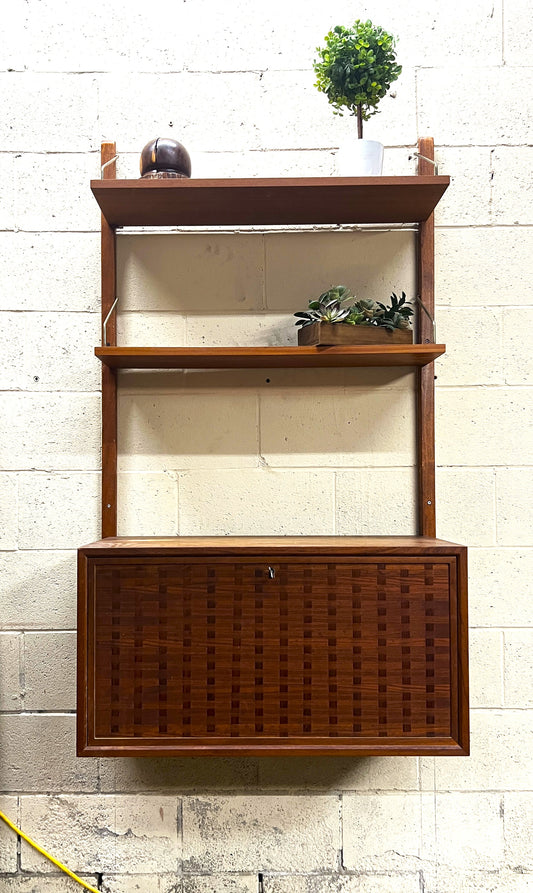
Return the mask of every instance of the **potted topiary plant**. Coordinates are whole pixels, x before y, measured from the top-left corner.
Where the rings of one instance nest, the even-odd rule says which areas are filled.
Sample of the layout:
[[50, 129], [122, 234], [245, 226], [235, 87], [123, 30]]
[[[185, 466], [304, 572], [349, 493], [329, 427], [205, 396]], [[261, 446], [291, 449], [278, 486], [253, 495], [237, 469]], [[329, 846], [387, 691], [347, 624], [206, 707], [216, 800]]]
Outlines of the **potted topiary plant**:
[[380, 27], [374, 27], [369, 19], [365, 22], [358, 19], [351, 28], [336, 26], [325, 36], [325, 47], [316, 47], [320, 58], [314, 62], [314, 70], [317, 76], [316, 87], [327, 95], [329, 103], [334, 107], [334, 114], [342, 115], [345, 108], [357, 119], [358, 140], [354, 141], [352, 174], [361, 176], [381, 174], [383, 157], [383, 147], [381, 143], [363, 139], [363, 122], [378, 112], [377, 105], [403, 70], [396, 62], [395, 38]]
[[309, 301], [308, 310], [295, 313], [299, 345], [316, 346], [386, 344], [407, 344], [413, 342], [413, 332], [410, 321], [413, 311], [406, 299], [405, 291], [398, 297], [394, 292], [391, 297], [389, 306], [369, 299], [357, 300], [346, 286], [338, 285], [320, 295], [318, 299]]

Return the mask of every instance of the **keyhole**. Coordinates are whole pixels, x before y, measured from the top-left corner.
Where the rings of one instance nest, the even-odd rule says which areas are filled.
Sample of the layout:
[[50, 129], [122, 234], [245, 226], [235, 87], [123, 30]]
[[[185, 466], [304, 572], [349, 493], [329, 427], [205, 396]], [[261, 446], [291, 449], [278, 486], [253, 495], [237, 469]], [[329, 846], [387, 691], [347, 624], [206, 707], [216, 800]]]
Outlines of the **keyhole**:
[[270, 579], [274, 579], [275, 577], [275, 570], [270, 565], [268, 568], [268, 575]]

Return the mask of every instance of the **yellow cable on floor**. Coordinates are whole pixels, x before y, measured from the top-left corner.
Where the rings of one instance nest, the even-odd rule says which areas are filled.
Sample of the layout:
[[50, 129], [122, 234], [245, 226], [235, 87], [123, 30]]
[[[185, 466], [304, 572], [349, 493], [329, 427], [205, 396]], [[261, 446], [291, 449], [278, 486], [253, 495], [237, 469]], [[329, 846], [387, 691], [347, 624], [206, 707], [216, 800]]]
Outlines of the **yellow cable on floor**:
[[84, 881], [64, 865], [53, 857], [30, 838], [20, 829], [14, 824], [10, 820], [7, 816], [0, 811], [0, 817], [12, 830], [40, 853], [48, 859], [61, 870], [82, 886], [93, 893], [102, 893]]

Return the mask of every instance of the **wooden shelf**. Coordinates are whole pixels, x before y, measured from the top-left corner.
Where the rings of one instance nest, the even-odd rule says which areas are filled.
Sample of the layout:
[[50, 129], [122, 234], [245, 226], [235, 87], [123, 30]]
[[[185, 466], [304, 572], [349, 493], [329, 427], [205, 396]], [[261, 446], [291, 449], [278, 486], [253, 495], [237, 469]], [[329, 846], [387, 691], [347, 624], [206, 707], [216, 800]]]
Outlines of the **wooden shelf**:
[[336, 224], [413, 223], [427, 220], [450, 183], [448, 176], [403, 176], [405, 177], [260, 179], [100, 180], [91, 181], [91, 188], [106, 220], [112, 226], [178, 226]]
[[377, 345], [330, 347], [300, 346], [294, 347], [95, 347], [95, 355], [105, 365], [111, 368], [136, 369], [231, 368], [291, 368], [336, 367], [407, 366], [425, 366], [445, 353], [445, 344], [410, 344], [385, 346]]

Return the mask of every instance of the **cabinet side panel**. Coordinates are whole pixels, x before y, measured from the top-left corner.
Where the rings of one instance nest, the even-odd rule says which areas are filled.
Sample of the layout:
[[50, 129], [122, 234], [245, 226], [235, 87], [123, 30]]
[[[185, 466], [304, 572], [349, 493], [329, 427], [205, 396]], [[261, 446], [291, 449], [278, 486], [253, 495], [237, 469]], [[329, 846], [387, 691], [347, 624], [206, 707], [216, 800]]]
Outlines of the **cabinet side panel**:
[[87, 672], [88, 648], [89, 648], [87, 622], [87, 557], [80, 551], [78, 555], [78, 567], [77, 571], [78, 581], [77, 612], [77, 754], [82, 755], [87, 744], [88, 736], [87, 725], [88, 721], [87, 690], [88, 683]]

